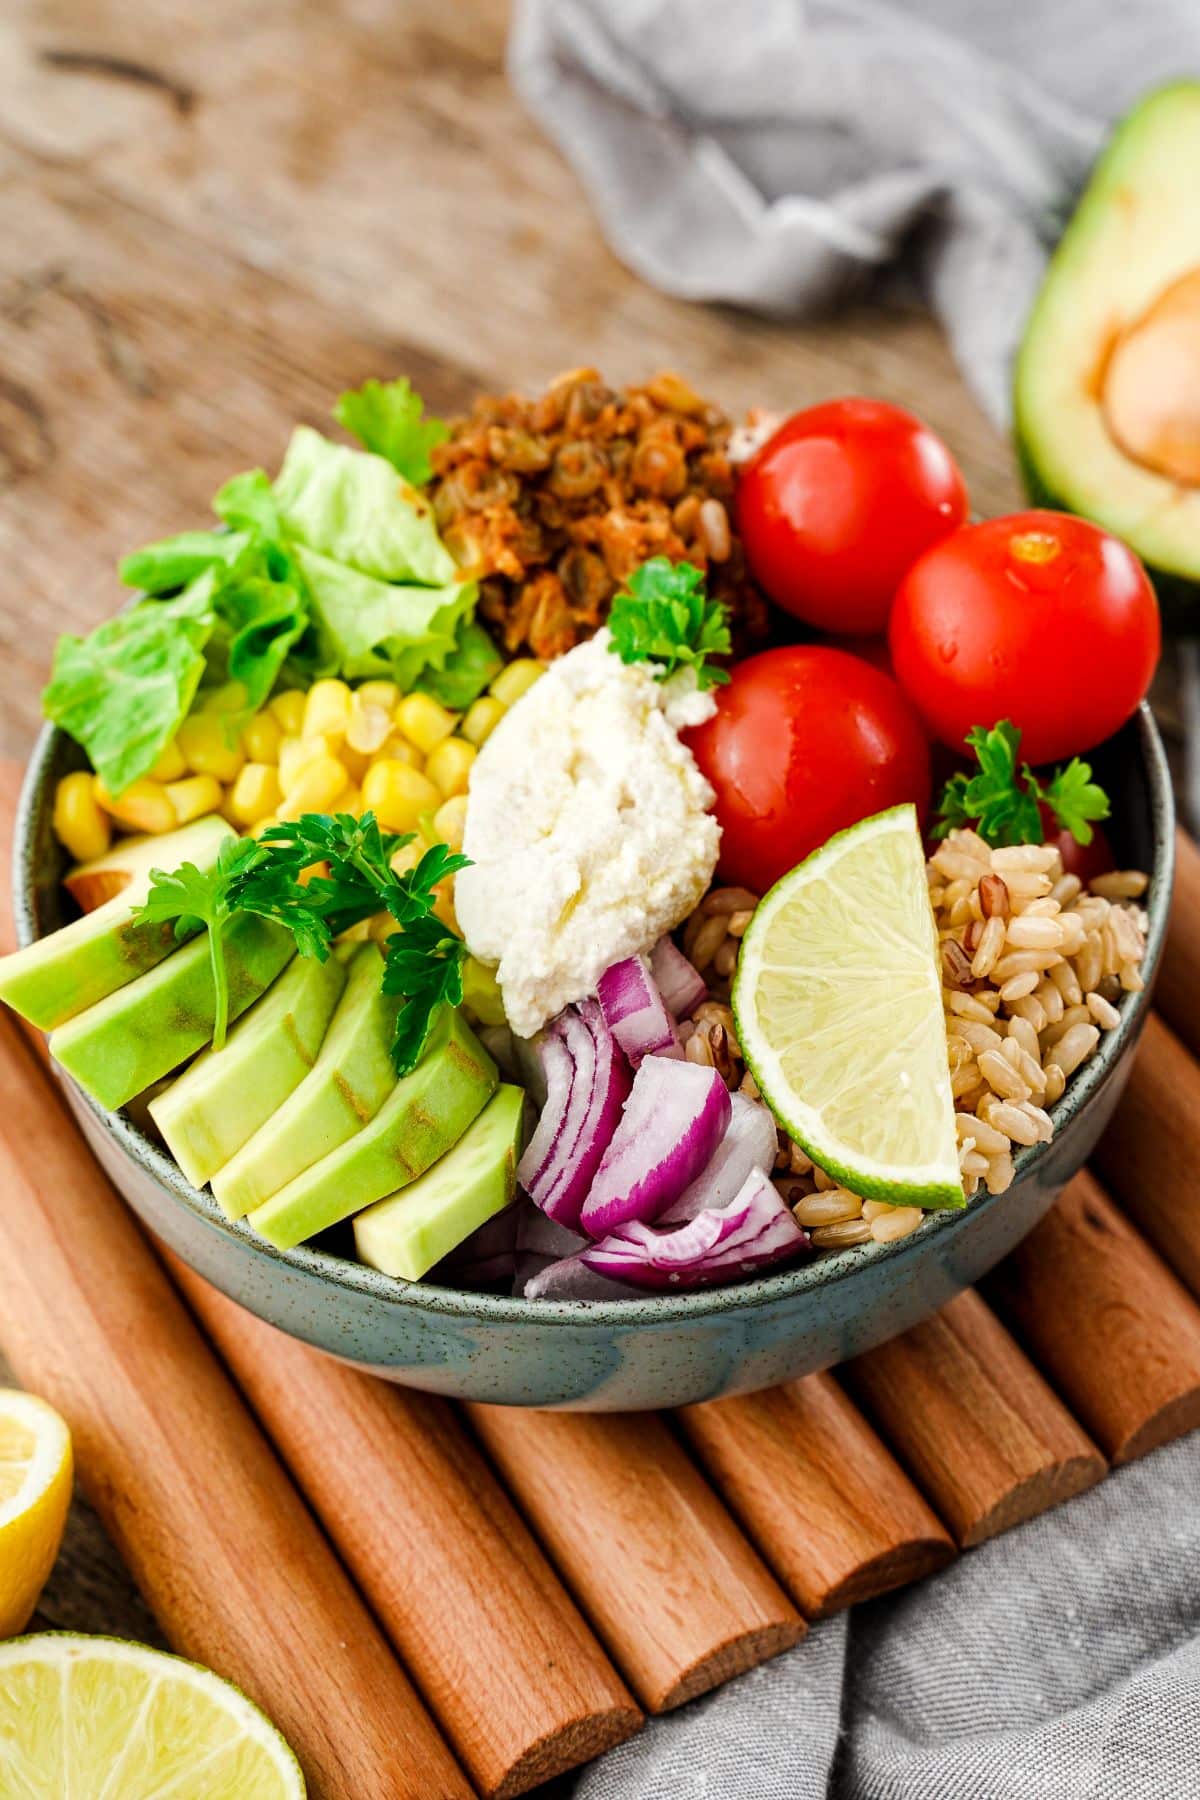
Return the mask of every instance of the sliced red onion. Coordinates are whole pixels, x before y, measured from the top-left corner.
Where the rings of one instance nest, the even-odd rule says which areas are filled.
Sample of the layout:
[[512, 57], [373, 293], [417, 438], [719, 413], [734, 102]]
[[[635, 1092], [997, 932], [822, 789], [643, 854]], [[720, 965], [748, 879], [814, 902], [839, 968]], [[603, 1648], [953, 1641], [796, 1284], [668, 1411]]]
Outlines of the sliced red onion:
[[657, 1221], [660, 1226], [685, 1222], [704, 1210], [725, 1206], [739, 1191], [753, 1169], [771, 1173], [779, 1141], [774, 1119], [767, 1106], [734, 1092], [730, 1097], [731, 1109], [730, 1123], [711, 1160], [701, 1173]]
[[578, 1254], [547, 1263], [527, 1276], [521, 1291], [529, 1299], [605, 1300], [641, 1297], [641, 1288], [610, 1279], [589, 1268]]
[[[540, 1116], [518, 1166], [517, 1179], [528, 1192], [539, 1179], [549, 1164], [562, 1133], [571, 1096], [575, 1065], [564, 1041], [553, 1028], [524, 1043], [524, 1066], [532, 1073], [535, 1068], [542, 1091]], [[527, 1084], [533, 1088], [532, 1078]]]
[[549, 1218], [534, 1204], [522, 1201], [518, 1210], [516, 1230], [516, 1245], [519, 1254], [529, 1254], [553, 1260], [567, 1257], [577, 1252], [587, 1240], [579, 1234]]
[[598, 999], [606, 1021], [619, 1045], [635, 1068], [646, 1055], [655, 1054], [678, 1056], [682, 1054], [673, 1019], [652, 975], [648, 959], [640, 954], [611, 965], [600, 977], [597, 986]]
[[579, 1216], [582, 1227], [592, 1237], [601, 1238], [627, 1220], [653, 1220], [666, 1210], [708, 1163], [731, 1121], [731, 1106], [727, 1089], [717, 1071], [699, 1064], [648, 1055], [639, 1066], [617, 1130], [602, 1159]]
[[619, 1122], [631, 1084], [627, 1064], [595, 1000], [585, 1000], [577, 1009], [569, 1008], [554, 1022], [550, 1035], [560, 1038], [573, 1064], [570, 1096], [553, 1148], [539, 1169], [517, 1174], [532, 1199], [552, 1219], [571, 1230], [578, 1228], [581, 1207]]
[[702, 976], [669, 936], [664, 936], [653, 948], [650, 958], [651, 972], [665, 1003], [676, 1020], [690, 1017], [695, 1008], [707, 998], [707, 984]]
[[579, 1253], [579, 1260], [597, 1274], [645, 1289], [662, 1290], [712, 1284], [738, 1279], [810, 1248], [810, 1240], [763, 1171], [754, 1169], [736, 1195], [723, 1207], [708, 1208], [686, 1223], [662, 1231], [635, 1219]]
[[[552, 1217], [571, 1228], [578, 1224], [579, 1202], [572, 1204], [575, 1185], [569, 1178], [577, 1154], [582, 1147], [581, 1135], [590, 1108], [596, 1069], [596, 1041], [576, 1010], [567, 1008], [543, 1034], [547, 1041], [561, 1044], [571, 1068], [567, 1098], [549, 1151], [535, 1167], [528, 1151], [518, 1167], [518, 1180], [535, 1202]], [[552, 1065], [555, 1071], [543, 1115], [558, 1104], [561, 1093], [561, 1072], [546, 1054], [542, 1060], [550, 1081]]]

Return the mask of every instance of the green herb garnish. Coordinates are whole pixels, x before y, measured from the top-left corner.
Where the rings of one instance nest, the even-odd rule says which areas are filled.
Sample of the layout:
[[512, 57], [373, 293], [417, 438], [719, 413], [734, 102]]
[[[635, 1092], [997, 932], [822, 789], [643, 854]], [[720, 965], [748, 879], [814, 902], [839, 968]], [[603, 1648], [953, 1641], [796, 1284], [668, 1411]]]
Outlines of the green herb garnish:
[[1092, 780], [1092, 767], [1077, 756], [1055, 770], [1048, 783], [1042, 784], [1027, 763], [1017, 763], [1021, 732], [1007, 719], [990, 728], [974, 727], [965, 738], [979, 762], [975, 774], [957, 773], [945, 785], [933, 834], [943, 838], [953, 829], [970, 825], [993, 847], [1044, 842], [1041, 806], [1045, 805], [1059, 824], [1083, 846], [1093, 841], [1092, 823], [1110, 815], [1110, 803], [1103, 789]]
[[429, 452], [449, 437], [449, 429], [440, 419], [423, 417], [423, 403], [406, 378], [384, 383], [369, 378], [359, 389], [342, 393], [334, 409], [334, 418], [369, 451], [385, 457], [411, 485], [420, 486], [428, 482], [434, 472]]
[[614, 598], [608, 622], [614, 652], [627, 664], [650, 660], [663, 664], [656, 678], [663, 681], [685, 666], [694, 669], [699, 690], [728, 682], [729, 674], [706, 659], [729, 654], [732, 647], [726, 605], [706, 598], [704, 573], [688, 562], [675, 563], [660, 555], [643, 563], [630, 577], [626, 589]]
[[221, 845], [213, 867], [205, 872], [190, 862], [169, 873], [159, 869], [151, 871], [149, 896], [133, 915], [134, 924], [174, 923], [176, 938], [188, 935], [193, 921], [207, 927], [214, 992], [213, 1047], [222, 1049], [228, 1030], [229, 994], [228, 972], [224, 951], [224, 929], [236, 908], [233, 896], [242, 871], [260, 854], [253, 840], [228, 838]]

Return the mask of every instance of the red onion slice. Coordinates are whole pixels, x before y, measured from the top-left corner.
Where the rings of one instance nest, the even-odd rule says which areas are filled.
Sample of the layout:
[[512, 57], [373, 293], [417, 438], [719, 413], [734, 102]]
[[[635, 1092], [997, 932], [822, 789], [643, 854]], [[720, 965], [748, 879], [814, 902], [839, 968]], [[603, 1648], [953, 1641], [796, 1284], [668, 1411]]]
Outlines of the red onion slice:
[[690, 1017], [696, 1007], [707, 998], [707, 984], [702, 976], [669, 936], [664, 936], [653, 948], [650, 958], [651, 972], [665, 1003], [676, 1020]]
[[550, 1162], [562, 1132], [571, 1096], [574, 1071], [573, 1061], [561, 1036], [552, 1027], [525, 1045], [525, 1059], [531, 1073], [535, 1067], [544, 1091], [539, 1118], [518, 1166], [517, 1179], [528, 1192], [540, 1179]]
[[648, 1055], [639, 1066], [617, 1130], [602, 1159], [578, 1220], [589, 1235], [599, 1239], [627, 1220], [653, 1220], [666, 1210], [708, 1163], [731, 1121], [731, 1103], [723, 1081], [714, 1069], [683, 1061]]
[[610, 1279], [589, 1268], [580, 1255], [573, 1255], [546, 1264], [526, 1276], [521, 1292], [529, 1299], [603, 1300], [641, 1298], [641, 1288]]
[[635, 1219], [579, 1253], [579, 1260], [598, 1275], [645, 1289], [660, 1290], [720, 1283], [744, 1277], [810, 1248], [810, 1240], [763, 1171], [755, 1169], [727, 1206], [707, 1209], [686, 1223], [664, 1231]]
[[732, 1093], [730, 1124], [708, 1165], [657, 1222], [662, 1225], [686, 1222], [702, 1211], [725, 1206], [739, 1191], [754, 1168], [770, 1174], [779, 1142], [775, 1120], [767, 1107], [739, 1093]]
[[612, 965], [598, 978], [597, 993], [604, 1017], [618, 1044], [635, 1068], [649, 1054], [682, 1055], [674, 1022], [654, 979], [646, 956], [636, 955]]
[[558, 1260], [575, 1254], [587, 1241], [583, 1236], [549, 1218], [536, 1205], [522, 1201], [519, 1208], [516, 1229], [516, 1247], [519, 1255], [529, 1254], [550, 1260]]
[[[578, 1224], [582, 1192], [575, 1198], [576, 1184], [570, 1178], [575, 1159], [583, 1146], [582, 1133], [591, 1105], [596, 1069], [596, 1041], [587, 1026], [573, 1009], [567, 1008], [544, 1034], [548, 1040], [561, 1042], [572, 1067], [568, 1099], [549, 1154], [539, 1167], [525, 1167], [525, 1157], [518, 1169], [518, 1180], [536, 1203], [553, 1218], [573, 1229]], [[548, 1093], [547, 1108], [555, 1103], [555, 1093]]]

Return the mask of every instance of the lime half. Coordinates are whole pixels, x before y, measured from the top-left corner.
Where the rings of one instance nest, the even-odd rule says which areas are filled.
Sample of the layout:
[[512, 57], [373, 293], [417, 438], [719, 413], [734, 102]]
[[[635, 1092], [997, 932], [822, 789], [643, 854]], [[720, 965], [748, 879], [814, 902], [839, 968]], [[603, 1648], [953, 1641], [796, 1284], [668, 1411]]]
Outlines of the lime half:
[[906, 804], [873, 816], [837, 835], [777, 883], [759, 905], [742, 942], [732, 1000], [739, 1041], [759, 1089], [784, 1128], [824, 1170], [860, 1195], [927, 1207], [963, 1206], [936, 937], [915, 808]]
[[274, 1726], [238, 1690], [199, 1666], [133, 1643], [66, 1633], [49, 1633], [0, 1644], [0, 1792], [17, 1800], [152, 1800], [301, 1800], [307, 1790], [298, 1763]]

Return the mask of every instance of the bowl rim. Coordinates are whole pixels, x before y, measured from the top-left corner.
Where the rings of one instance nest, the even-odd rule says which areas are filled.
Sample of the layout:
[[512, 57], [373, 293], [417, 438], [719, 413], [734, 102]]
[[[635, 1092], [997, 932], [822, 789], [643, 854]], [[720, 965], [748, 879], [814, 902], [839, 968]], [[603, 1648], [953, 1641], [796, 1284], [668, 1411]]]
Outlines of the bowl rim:
[[[304, 1245], [283, 1252], [260, 1237], [243, 1220], [230, 1221], [210, 1193], [192, 1187], [172, 1158], [122, 1113], [108, 1113], [57, 1066], [54, 1072], [122, 1153], [210, 1229], [237, 1242], [244, 1252], [309, 1279], [376, 1302], [409, 1305], [439, 1317], [518, 1325], [610, 1328], [690, 1323], [719, 1315], [750, 1312], [849, 1280], [869, 1266], [926, 1253], [934, 1242], [948, 1250], [955, 1232], [1007, 1199], [1013, 1189], [931, 1213], [920, 1230], [892, 1243], [858, 1245], [732, 1285], [608, 1300], [537, 1300], [405, 1281], [346, 1258]], [[1143, 700], [1125, 727], [1134, 726], [1151, 800], [1155, 852], [1146, 907], [1149, 919], [1143, 989], [1125, 998], [1119, 1025], [1107, 1034], [1051, 1111], [1056, 1124], [1080, 1111], [1108, 1078], [1143, 1022], [1166, 935], [1175, 868], [1175, 807], [1169, 767], [1161, 736], [1148, 703]], [[46, 802], [48, 772], [64, 733], [48, 724], [41, 730], [28, 763], [18, 806], [13, 843], [13, 905], [19, 943], [24, 946], [38, 937], [30, 866], [36, 826]], [[1014, 1186], [1035, 1170], [1053, 1144], [1041, 1141], [1016, 1152]]]

